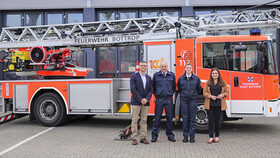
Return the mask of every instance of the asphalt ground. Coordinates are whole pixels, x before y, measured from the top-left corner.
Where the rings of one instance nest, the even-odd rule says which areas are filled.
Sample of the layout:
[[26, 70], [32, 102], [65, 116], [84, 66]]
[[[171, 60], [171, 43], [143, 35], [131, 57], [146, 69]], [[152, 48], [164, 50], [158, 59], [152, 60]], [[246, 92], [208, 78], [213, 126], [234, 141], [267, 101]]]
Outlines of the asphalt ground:
[[[196, 133], [196, 143], [183, 143], [182, 126], [175, 127], [174, 131], [176, 142], [169, 142], [165, 134], [165, 123], [163, 119], [162, 124], [162, 128], [157, 142], [148, 145], [140, 144], [135, 146], [131, 145], [131, 141], [118, 141], [114, 140], [118, 137], [120, 131], [130, 124], [129, 117], [98, 116], [86, 119], [82, 118], [77, 118], [70, 121], [62, 126], [53, 128], [40, 126], [36, 121], [29, 121], [29, 117], [25, 117], [0, 125], [0, 158], [51, 158], [56, 157], [60, 158], [94, 157], [103, 158], [112, 157], [116, 158], [123, 157], [128, 158], [132, 157], [151, 158], [155, 157], [174, 158], [187, 158], [191, 157], [204, 158], [212, 157], [231, 158], [280, 158], [280, 152], [279, 147], [280, 145], [280, 118], [247, 118], [237, 121], [226, 122], [223, 124], [219, 143], [207, 144], [208, 134], [202, 133]], [[148, 140], [151, 140], [151, 122], [148, 127]]]

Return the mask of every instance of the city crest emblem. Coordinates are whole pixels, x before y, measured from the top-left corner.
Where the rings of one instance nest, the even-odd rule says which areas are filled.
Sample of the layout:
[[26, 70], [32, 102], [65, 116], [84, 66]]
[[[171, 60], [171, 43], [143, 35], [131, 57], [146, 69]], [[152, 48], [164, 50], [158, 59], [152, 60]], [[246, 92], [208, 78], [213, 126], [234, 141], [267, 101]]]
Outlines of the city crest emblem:
[[253, 82], [253, 77], [248, 77], [248, 82]]

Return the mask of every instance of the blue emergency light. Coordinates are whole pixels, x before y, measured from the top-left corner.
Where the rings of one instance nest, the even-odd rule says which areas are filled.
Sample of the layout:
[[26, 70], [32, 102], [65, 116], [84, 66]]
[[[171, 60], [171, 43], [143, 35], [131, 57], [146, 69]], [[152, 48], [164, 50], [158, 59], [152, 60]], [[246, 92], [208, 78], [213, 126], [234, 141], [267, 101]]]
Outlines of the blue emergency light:
[[250, 35], [260, 35], [261, 33], [261, 29], [250, 29]]

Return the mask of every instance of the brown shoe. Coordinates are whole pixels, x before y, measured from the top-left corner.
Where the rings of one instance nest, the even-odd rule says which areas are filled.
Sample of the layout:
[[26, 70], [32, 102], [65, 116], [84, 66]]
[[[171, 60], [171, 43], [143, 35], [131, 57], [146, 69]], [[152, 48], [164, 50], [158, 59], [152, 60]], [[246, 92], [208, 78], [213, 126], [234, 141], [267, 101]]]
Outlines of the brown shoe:
[[150, 144], [149, 143], [146, 139], [147, 138], [144, 138], [140, 140], [140, 143], [146, 144]]
[[136, 139], [133, 139], [132, 141], [132, 145], [137, 145], [138, 144]]

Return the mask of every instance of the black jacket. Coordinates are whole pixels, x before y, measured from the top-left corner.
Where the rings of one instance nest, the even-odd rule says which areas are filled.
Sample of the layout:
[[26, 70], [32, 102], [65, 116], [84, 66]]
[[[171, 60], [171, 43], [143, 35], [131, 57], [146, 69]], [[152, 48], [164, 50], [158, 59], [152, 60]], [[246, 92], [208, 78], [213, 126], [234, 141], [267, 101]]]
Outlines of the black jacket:
[[174, 73], [167, 71], [167, 72], [166, 76], [163, 75], [161, 71], [157, 72], [153, 75], [153, 94], [154, 94], [156, 98], [162, 98], [166, 97], [171, 96], [173, 95], [176, 89], [176, 81]]
[[143, 84], [142, 77], [141, 79], [140, 72], [138, 72], [133, 74], [132, 73], [130, 80], [130, 87], [132, 95], [131, 100], [131, 105], [142, 105], [141, 102], [142, 99], [145, 98], [148, 100], [146, 106], [149, 106], [149, 100], [151, 99], [152, 93], [152, 81], [150, 76], [146, 74], [146, 85], [144, 90]]
[[178, 80], [177, 84], [179, 93], [180, 93], [180, 98], [183, 99], [197, 99], [199, 94], [200, 94], [201, 90], [201, 83], [200, 78], [195, 75], [193, 73], [189, 79], [187, 79], [186, 74], [183, 74]]

